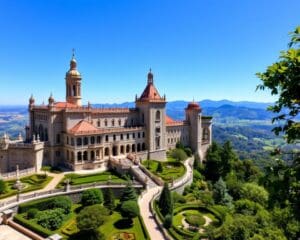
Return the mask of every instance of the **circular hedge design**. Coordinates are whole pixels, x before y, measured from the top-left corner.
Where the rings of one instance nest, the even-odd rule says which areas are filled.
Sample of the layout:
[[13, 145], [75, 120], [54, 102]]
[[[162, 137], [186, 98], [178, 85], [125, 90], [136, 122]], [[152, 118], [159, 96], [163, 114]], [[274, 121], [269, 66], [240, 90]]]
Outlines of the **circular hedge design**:
[[194, 227], [199, 227], [205, 224], [205, 220], [203, 216], [200, 213], [198, 214], [183, 213], [183, 217], [184, 216], [187, 223]]

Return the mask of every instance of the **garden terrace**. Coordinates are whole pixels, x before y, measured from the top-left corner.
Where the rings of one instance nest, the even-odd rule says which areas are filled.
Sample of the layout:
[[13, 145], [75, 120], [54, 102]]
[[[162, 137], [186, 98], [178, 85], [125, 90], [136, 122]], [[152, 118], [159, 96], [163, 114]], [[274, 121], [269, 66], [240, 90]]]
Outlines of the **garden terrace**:
[[[48, 176], [45, 174], [35, 174], [33, 175], [21, 178], [20, 181], [24, 184], [24, 188], [20, 191], [20, 193], [24, 193], [37, 190], [42, 189], [54, 178], [50, 176]], [[17, 189], [16, 189], [13, 187], [16, 181], [17, 180], [8, 180], [10, 181], [5, 181], [6, 183], [6, 189], [4, 193], [0, 194], [0, 199], [6, 198], [17, 194]]]
[[[161, 178], [163, 181], [170, 182], [177, 179], [181, 177], [185, 174], [186, 170], [186, 167], [181, 162], [175, 161], [173, 159], [170, 161], [165, 162], [161, 162], [154, 160], [147, 160], [142, 163], [151, 173]], [[159, 168], [158, 168], [160, 163], [162, 167], [161, 171]]]

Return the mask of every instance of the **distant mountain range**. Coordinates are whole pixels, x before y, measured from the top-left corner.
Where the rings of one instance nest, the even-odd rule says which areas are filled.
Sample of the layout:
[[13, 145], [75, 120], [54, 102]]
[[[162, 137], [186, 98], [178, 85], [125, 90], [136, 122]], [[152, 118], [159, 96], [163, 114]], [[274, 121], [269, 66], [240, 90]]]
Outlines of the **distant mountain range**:
[[[204, 115], [209, 115], [214, 117], [215, 122], [223, 122], [228, 119], [233, 120], [235, 119], [240, 120], [269, 120], [272, 118], [273, 114], [265, 109], [273, 103], [267, 103], [244, 101], [236, 102], [227, 100], [223, 100], [215, 101], [206, 99], [199, 102], [202, 109]], [[187, 106], [189, 102], [185, 101], [172, 101], [167, 103], [167, 114], [171, 117], [178, 120], [183, 119], [185, 115], [184, 110]], [[22, 105], [16, 106], [6, 106], [2, 105], [0, 108], [0, 112], [5, 113], [13, 112], [17, 112], [21, 114], [27, 114], [27, 106]], [[130, 108], [135, 106], [134, 102], [125, 102], [123, 103], [116, 103], [112, 104], [108, 103], [100, 104], [93, 104], [93, 107], [107, 108], [124, 107], [128, 107]]]

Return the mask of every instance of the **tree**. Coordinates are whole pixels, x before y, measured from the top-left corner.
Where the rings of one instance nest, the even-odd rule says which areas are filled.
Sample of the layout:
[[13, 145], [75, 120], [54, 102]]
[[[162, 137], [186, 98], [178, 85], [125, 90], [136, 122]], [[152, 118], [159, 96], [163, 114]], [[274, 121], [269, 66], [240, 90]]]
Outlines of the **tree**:
[[135, 189], [133, 187], [131, 182], [129, 181], [123, 191], [122, 194], [120, 201], [122, 202], [130, 200], [132, 200], [136, 201], [137, 199], [137, 195]]
[[215, 142], [214, 141], [210, 147], [209, 147], [207, 151], [206, 160], [205, 171], [204, 171], [206, 178], [215, 182], [216, 181], [221, 177], [222, 171], [221, 149], [219, 145]]
[[47, 208], [48, 207], [50, 209], [60, 208], [63, 209], [65, 214], [66, 214], [70, 213], [72, 205], [72, 201], [71, 201], [70, 197], [66, 196], [58, 196], [53, 198], [49, 201]]
[[225, 205], [231, 207], [232, 205], [232, 198], [228, 193], [227, 189], [226, 184], [221, 177], [214, 185], [213, 188], [214, 188], [213, 193], [214, 199], [217, 204]]
[[81, 197], [81, 202], [83, 206], [87, 206], [97, 204], [102, 204], [103, 202], [103, 195], [101, 190], [99, 189], [90, 189], [83, 191]]
[[173, 214], [173, 198], [170, 190], [169, 189], [168, 183], [165, 182], [164, 185], [163, 189], [158, 202], [159, 207], [162, 214], [162, 215]]
[[156, 172], [161, 173], [163, 170], [162, 163], [160, 162], [158, 162]]
[[179, 161], [183, 161], [187, 159], [188, 156], [187, 155], [184, 150], [180, 148], [175, 148], [177, 149], [172, 150], [171, 154], [172, 158], [173, 158]]
[[226, 177], [227, 174], [231, 171], [232, 163], [238, 159], [234, 151], [233, 150], [232, 146], [230, 141], [226, 141], [224, 144], [220, 154], [221, 155], [222, 169], [222, 177]]
[[104, 206], [111, 211], [113, 211], [115, 208], [115, 197], [111, 188], [106, 188], [108, 189], [105, 189], [103, 193], [104, 197]]
[[262, 84], [258, 85], [257, 89], [263, 90], [267, 89], [271, 90], [271, 95], [278, 95], [278, 98], [274, 105], [268, 108], [268, 110], [273, 112], [278, 115], [272, 119], [272, 123], [276, 122], [280, 125], [275, 127], [272, 129], [277, 135], [281, 132], [285, 133], [288, 142], [292, 142], [300, 138], [300, 123], [296, 120], [296, 116], [299, 114], [300, 108], [300, 47], [300, 26], [298, 26], [292, 34], [291, 32], [291, 40], [289, 44], [289, 49], [281, 52], [280, 60], [268, 67], [264, 73], [257, 73], [257, 76], [262, 80]]
[[6, 182], [2, 179], [0, 179], [0, 194], [5, 193], [5, 192], [7, 188]]
[[45, 228], [50, 230], [54, 230], [58, 229], [61, 225], [63, 221], [65, 216], [64, 214], [64, 210], [60, 208], [55, 208], [57, 209], [52, 209], [38, 212], [36, 215], [36, 219], [37, 223]]
[[241, 189], [241, 198], [249, 199], [250, 200], [258, 203], [264, 206], [267, 204], [269, 195], [267, 191], [263, 188], [265, 187], [260, 186], [255, 183], [244, 183]]
[[164, 219], [163, 226], [168, 229], [169, 228], [172, 226], [173, 216], [174, 215], [168, 214], [167, 214]]
[[101, 233], [99, 233], [98, 228], [104, 223], [106, 219], [109, 214], [109, 211], [104, 207], [100, 205], [96, 204], [97, 205], [88, 206], [82, 209], [77, 216], [76, 219], [78, 229], [82, 232], [85, 237], [84, 239], [99, 239], [101, 235]]
[[132, 220], [132, 218], [136, 217], [140, 214], [140, 210], [138, 205], [136, 201], [132, 200], [127, 200], [129, 201], [124, 201], [121, 205], [120, 211], [122, 216], [125, 218], [130, 219], [131, 222]]

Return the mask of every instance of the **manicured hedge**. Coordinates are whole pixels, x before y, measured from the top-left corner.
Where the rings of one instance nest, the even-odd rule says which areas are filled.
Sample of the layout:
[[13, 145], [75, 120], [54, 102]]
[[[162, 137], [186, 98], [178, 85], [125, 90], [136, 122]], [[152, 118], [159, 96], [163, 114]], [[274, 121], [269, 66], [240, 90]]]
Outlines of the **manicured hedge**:
[[47, 229], [46, 229], [39, 225], [33, 222], [31, 222], [25, 219], [21, 216], [17, 214], [17, 215], [14, 216], [14, 221], [29, 229], [38, 234], [42, 236], [43, 237], [47, 237], [53, 234], [53, 232]]
[[[56, 196], [54, 197], [48, 198], [35, 200], [25, 203], [19, 205], [18, 212], [21, 213], [26, 212], [30, 209], [32, 208], [36, 208], [41, 211], [46, 210], [50, 208], [54, 208], [56, 207], [54, 203], [57, 201], [55, 200], [67, 198], [69, 199], [69, 197], [63, 196]], [[66, 213], [70, 212], [66, 210]]]

